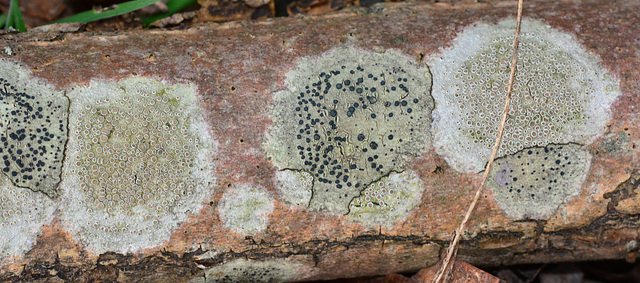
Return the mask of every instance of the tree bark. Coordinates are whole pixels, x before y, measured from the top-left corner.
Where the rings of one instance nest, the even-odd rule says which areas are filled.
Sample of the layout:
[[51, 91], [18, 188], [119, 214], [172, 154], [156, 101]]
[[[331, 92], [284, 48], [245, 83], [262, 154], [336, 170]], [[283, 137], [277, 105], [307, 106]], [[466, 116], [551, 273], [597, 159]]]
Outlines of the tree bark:
[[[292, 203], [279, 190], [276, 175], [284, 169], [267, 152], [270, 130], [279, 118], [273, 109], [277, 95], [289, 87], [286, 74], [297, 67], [301, 58], [315, 58], [336, 47], [351, 46], [377, 53], [391, 49], [401, 52], [421, 66], [447, 48], [464, 28], [479, 21], [492, 23], [515, 16], [516, 1], [489, 4], [384, 4], [365, 9], [352, 9], [326, 16], [298, 17], [201, 25], [181, 30], [142, 30], [107, 33], [61, 32], [53, 31], [4, 34], [0, 40], [3, 58], [18, 64], [65, 95], [92, 85], [91, 81], [115, 82], [133, 77], [151, 78], [164, 84], [193, 84], [216, 149], [211, 155], [215, 180], [208, 186], [209, 194], [195, 212], [173, 228], [163, 243], [123, 253], [116, 247], [95, 254], [62, 220], [63, 208], [57, 208], [51, 221], [41, 226], [34, 244], [23, 254], [3, 259], [0, 269], [0, 281], [26, 281], [97, 280], [178, 282], [228, 279], [263, 280], [310, 280], [377, 275], [416, 270], [435, 263], [461, 221], [482, 174], [458, 172], [430, 144], [421, 155], [411, 158], [399, 173], [412, 171], [421, 184], [418, 204], [389, 225], [356, 221], [349, 214], [331, 213], [307, 203]], [[640, 72], [639, 1], [526, 1], [523, 16], [541, 21], [560, 31], [571, 34], [618, 80], [621, 94], [614, 102], [605, 132], [583, 147], [591, 156], [590, 167], [578, 194], [564, 202], [548, 216], [515, 218], [507, 214], [496, 201], [493, 192], [487, 188], [469, 224], [468, 232], [461, 244], [459, 258], [478, 267], [528, 263], [614, 259], [634, 260], [638, 249], [640, 150], [636, 145], [640, 139]], [[228, 224], [232, 217], [219, 211], [242, 201], [244, 196], [265, 200], [251, 227]], [[62, 200], [57, 195], [50, 200], [55, 204]], [[246, 277], [253, 272], [263, 276]]]

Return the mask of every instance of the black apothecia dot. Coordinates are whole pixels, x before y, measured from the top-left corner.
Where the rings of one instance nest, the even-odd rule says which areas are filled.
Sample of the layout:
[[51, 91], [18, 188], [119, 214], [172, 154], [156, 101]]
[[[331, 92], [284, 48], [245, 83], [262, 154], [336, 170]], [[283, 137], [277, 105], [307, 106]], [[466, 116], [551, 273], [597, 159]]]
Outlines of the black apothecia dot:
[[[13, 121], [5, 126], [3, 136], [0, 140], [3, 144], [3, 148], [0, 152], [8, 152], [12, 157], [3, 156], [4, 161], [1, 165], [2, 172], [8, 173], [11, 180], [17, 185], [47, 192], [53, 191], [57, 182], [55, 178], [59, 178], [59, 170], [60, 166], [56, 164], [61, 162], [64, 142], [66, 141], [66, 111], [58, 104], [65, 100], [46, 94], [39, 98], [19, 90], [4, 79], [0, 78], [0, 82], [4, 87], [4, 91], [0, 91], [0, 105], [8, 106], [13, 110], [1, 113], [5, 120]], [[46, 128], [58, 129], [60, 133], [50, 133]], [[48, 185], [47, 189], [38, 187], [44, 182]], [[46, 167], [52, 170], [44, 170], [35, 167]], [[62, 114], [64, 119], [51, 119], [51, 117], [59, 118]], [[47, 150], [44, 144], [52, 150]]]

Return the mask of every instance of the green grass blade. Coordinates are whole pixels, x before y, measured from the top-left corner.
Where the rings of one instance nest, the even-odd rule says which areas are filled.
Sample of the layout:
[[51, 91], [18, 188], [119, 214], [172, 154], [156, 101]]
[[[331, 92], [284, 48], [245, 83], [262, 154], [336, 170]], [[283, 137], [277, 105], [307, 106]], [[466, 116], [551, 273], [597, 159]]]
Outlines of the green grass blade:
[[5, 21], [4, 28], [8, 29], [12, 27], [18, 30], [23, 32], [26, 31], [26, 30], [22, 16], [22, 15], [19, 9], [19, 0], [11, 0], [10, 5], [9, 11], [8, 15], [4, 18], [4, 23]]
[[59, 20], [53, 23], [63, 23], [76, 22], [85, 23], [113, 17], [131, 12], [139, 9], [159, 1], [160, 0], [136, 0], [123, 3], [117, 4], [115, 9], [105, 11], [97, 12], [92, 10], [84, 12]]
[[197, 0], [171, 0], [166, 4], [168, 8], [168, 11], [163, 13], [146, 18], [142, 19], [142, 20], [145, 25], [149, 25], [157, 20], [173, 15], [173, 14], [183, 10], [187, 7], [196, 3], [197, 3]]
[[16, 29], [22, 32], [26, 32], [26, 29], [23, 18], [21, 12], [19, 8], [19, 0], [11, 0], [10, 10], [9, 15], [13, 20], [13, 24]]
[[11, 7], [10, 7], [8, 16], [6, 17], [5, 26], [4, 24], [4, 29], [8, 29], [13, 26], [13, 17], [11, 13]]
[[4, 28], [5, 27], [8, 16], [5, 14], [0, 14], [0, 28]]

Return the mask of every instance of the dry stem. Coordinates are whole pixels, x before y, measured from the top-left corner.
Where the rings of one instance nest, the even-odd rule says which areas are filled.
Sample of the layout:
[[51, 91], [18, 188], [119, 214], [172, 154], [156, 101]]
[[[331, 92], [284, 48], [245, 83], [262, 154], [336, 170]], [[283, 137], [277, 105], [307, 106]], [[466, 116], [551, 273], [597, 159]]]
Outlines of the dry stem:
[[514, 42], [513, 45], [514, 50], [512, 55], [511, 66], [508, 88], [500, 126], [492, 152], [484, 172], [481, 184], [477, 188], [473, 199], [463, 220], [455, 233], [454, 239], [447, 250], [446, 255], [442, 265], [436, 274], [433, 281], [434, 283], [447, 282], [449, 281], [453, 265], [451, 261], [457, 254], [459, 242], [462, 234], [466, 230], [466, 225], [480, 197], [481, 192], [488, 177], [489, 171], [497, 153], [505, 126], [511, 98], [516, 69], [519, 40], [522, 12], [523, 0], [519, 0], [518, 5], [517, 22]]

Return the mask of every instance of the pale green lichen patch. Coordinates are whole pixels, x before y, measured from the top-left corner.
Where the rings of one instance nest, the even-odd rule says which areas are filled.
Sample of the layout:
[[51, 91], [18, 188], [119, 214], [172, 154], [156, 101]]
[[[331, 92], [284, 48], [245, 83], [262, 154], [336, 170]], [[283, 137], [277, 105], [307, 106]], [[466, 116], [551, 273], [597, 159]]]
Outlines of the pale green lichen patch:
[[55, 206], [54, 202], [44, 195], [37, 193], [25, 188], [20, 188], [13, 185], [6, 176], [0, 176], [0, 261], [16, 256], [20, 256], [31, 247], [34, 242], [41, 227], [52, 220], [54, 216]]
[[212, 171], [215, 146], [203, 117], [194, 86], [181, 84], [171, 85], [146, 78], [130, 78], [117, 83], [93, 81], [89, 87], [80, 87], [70, 93], [71, 105], [69, 146], [62, 186], [64, 190], [62, 216], [64, 222], [78, 239], [95, 253], [110, 251], [130, 252], [159, 245], [165, 242], [173, 229], [190, 215], [198, 212], [204, 200], [211, 195], [213, 179]]
[[205, 271], [204, 280], [193, 280], [190, 282], [203, 282], [207, 283], [212, 282], [276, 282], [288, 282], [303, 277], [298, 271], [303, 265], [300, 263], [292, 262], [285, 260], [276, 259], [264, 261], [239, 259], [211, 268]]
[[524, 149], [502, 158], [496, 159], [491, 169], [486, 185], [493, 190], [495, 200], [508, 216], [519, 219], [543, 219], [552, 215], [561, 204], [565, 203], [580, 193], [590, 167], [591, 155], [582, 146], [575, 144], [552, 144], [545, 147], [533, 147]]
[[55, 91], [44, 82], [32, 77], [29, 71], [18, 64], [5, 60], [0, 60], [0, 172], [9, 178], [16, 186], [29, 188], [34, 191], [40, 191], [51, 197], [58, 196], [57, 186], [60, 181], [65, 144], [67, 140], [67, 122], [69, 101], [61, 92]]
[[285, 201], [295, 206], [307, 206], [312, 196], [313, 177], [310, 173], [290, 170], [281, 170], [276, 172], [276, 185]]
[[286, 84], [288, 89], [275, 94], [272, 109], [273, 126], [269, 132], [269, 139], [265, 146], [275, 165], [281, 170], [290, 170], [309, 173], [313, 178], [310, 209], [335, 214], [346, 214], [350, 203], [368, 185], [393, 171], [402, 171], [411, 159], [423, 153], [430, 144], [429, 131], [433, 101], [430, 95], [431, 77], [427, 68], [418, 66], [412, 59], [397, 51], [389, 50], [381, 54], [353, 48], [337, 48], [316, 58], [302, 58], [294, 69], [287, 73]]
[[371, 226], [383, 225], [390, 229], [392, 227], [409, 214], [411, 210], [421, 203], [422, 192], [424, 191], [424, 186], [419, 177], [412, 173], [406, 172], [400, 173], [391, 173], [390, 175], [370, 184], [360, 195], [351, 202], [348, 216], [355, 221]]
[[603, 151], [612, 154], [633, 154], [633, 150], [634, 146], [631, 138], [626, 131], [622, 131], [615, 133], [609, 133], [604, 136], [601, 142], [600, 147]]
[[255, 234], [262, 231], [267, 227], [270, 215], [274, 209], [274, 205], [272, 197], [261, 187], [253, 187], [245, 184], [241, 184], [230, 189], [224, 194], [218, 205], [218, 211], [224, 226], [236, 232], [244, 234]]
[[[610, 106], [620, 94], [618, 83], [601, 64], [598, 58], [588, 53], [574, 36], [564, 33], [536, 20], [523, 20], [518, 56], [518, 64], [510, 110], [498, 156], [509, 155], [528, 147], [543, 146], [552, 143], [574, 143], [588, 144], [603, 134], [610, 116]], [[494, 25], [480, 23], [466, 29], [454, 41], [452, 46], [430, 60], [434, 78], [433, 96], [438, 106], [434, 112], [434, 143], [438, 153], [443, 155], [451, 166], [461, 172], [479, 172], [489, 159], [501, 118], [509, 75], [515, 24], [513, 20], [507, 20]]]

